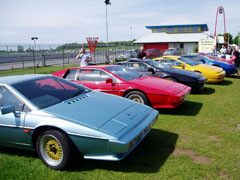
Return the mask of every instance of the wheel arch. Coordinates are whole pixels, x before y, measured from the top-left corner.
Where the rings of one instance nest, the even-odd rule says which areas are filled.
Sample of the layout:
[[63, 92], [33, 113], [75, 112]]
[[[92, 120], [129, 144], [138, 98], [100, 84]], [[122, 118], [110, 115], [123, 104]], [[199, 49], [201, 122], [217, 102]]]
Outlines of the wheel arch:
[[[32, 143], [34, 148], [36, 149], [36, 145], [38, 136], [42, 133], [49, 130], [55, 130], [59, 131], [67, 136], [69, 135], [66, 133], [66, 132], [59, 128], [54, 126], [46, 125], [45, 126], [41, 126], [36, 128], [33, 133], [32, 136]], [[70, 138], [68, 139], [74, 144]]]
[[177, 81], [175, 82], [179, 82], [180, 81], [176, 78], [172, 76], [168, 76], [170, 75], [163, 77], [165, 79], [172, 78], [170, 79], [175, 79]]
[[146, 97], [150, 106], [152, 106], [151, 102], [148, 97], [146, 93], [143, 91], [139, 89], [128, 89], [127, 92], [126, 90], [122, 96], [122, 97], [126, 97], [124, 96], [130, 92], [135, 91], [137, 91], [143, 93]]

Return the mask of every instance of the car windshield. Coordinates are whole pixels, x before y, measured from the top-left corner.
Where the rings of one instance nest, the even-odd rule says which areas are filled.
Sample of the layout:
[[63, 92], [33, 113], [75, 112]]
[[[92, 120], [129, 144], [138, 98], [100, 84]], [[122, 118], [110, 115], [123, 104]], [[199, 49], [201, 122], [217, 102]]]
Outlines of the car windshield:
[[143, 74], [138, 72], [127, 68], [122, 66], [112, 66], [105, 68], [105, 69], [111, 72], [121, 78], [127, 81], [128, 81], [139, 78], [139, 77], [146, 76]]
[[192, 66], [198, 65], [201, 63], [197, 62], [196, 62], [190, 59], [181, 57], [182, 58], [177, 58], [180, 60], [186, 63], [187, 64], [191, 65]]
[[58, 78], [53, 76], [54, 77], [45, 77], [27, 81], [19, 83], [13, 84], [13, 87], [17, 90], [22, 94], [36, 106], [40, 109], [46, 108], [71, 98], [78, 95], [82, 93], [90, 92], [90, 90], [82, 86], [78, 85], [66, 80]]
[[167, 70], [173, 68], [165, 64], [155, 61], [150, 60], [146, 62], [148, 64], [155, 67], [159, 68], [163, 70]]

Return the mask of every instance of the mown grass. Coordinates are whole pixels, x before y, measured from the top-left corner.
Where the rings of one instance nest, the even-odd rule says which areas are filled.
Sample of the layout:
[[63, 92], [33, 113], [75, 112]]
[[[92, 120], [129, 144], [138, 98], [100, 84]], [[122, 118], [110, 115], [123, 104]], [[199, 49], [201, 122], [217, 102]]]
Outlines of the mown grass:
[[[111, 162], [87, 160], [80, 161], [73, 169], [66, 171], [56, 171], [46, 167], [37, 156], [35, 152], [0, 147], [0, 179], [185, 179], [193, 180], [198, 179], [240, 179], [240, 126], [240, 108], [239, 104], [240, 84], [240, 79], [228, 77], [222, 82], [218, 84], [207, 84], [204, 90], [199, 94], [189, 95], [187, 101], [175, 109], [159, 109], [160, 117], [150, 133], [140, 145], [123, 160], [119, 162]], [[61, 69], [63, 66], [37, 69], [37, 73], [50, 73]], [[32, 69], [22, 71], [0, 72], [1, 75], [24, 73], [33, 73]]]

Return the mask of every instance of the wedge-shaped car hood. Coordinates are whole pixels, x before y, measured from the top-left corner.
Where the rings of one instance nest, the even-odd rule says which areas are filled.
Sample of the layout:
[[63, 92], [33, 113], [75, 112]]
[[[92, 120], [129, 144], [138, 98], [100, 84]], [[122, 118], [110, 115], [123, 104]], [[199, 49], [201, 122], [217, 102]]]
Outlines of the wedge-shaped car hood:
[[130, 82], [136, 84], [140, 86], [144, 86], [148, 88], [146, 89], [155, 89], [157, 94], [161, 94], [161, 92], [164, 92], [170, 94], [176, 94], [184, 90], [187, 86], [184, 85], [179, 83], [168, 80], [155, 77], [148, 76], [144, 76], [144, 77], [139, 78], [129, 81]]
[[170, 68], [168, 71], [168, 72], [181, 75], [187, 76], [197, 79], [202, 77], [202, 75], [198, 73], [189, 71], [187, 70], [180, 69], [174, 68]]
[[200, 64], [193, 67], [197, 70], [202, 70], [209, 73], [219, 73], [223, 71], [223, 69], [218, 67], [204, 64]]
[[114, 135], [121, 132], [124, 128], [130, 128], [141, 122], [153, 109], [152, 108], [135, 102], [121, 97], [116, 96], [98, 92], [92, 91], [92, 92], [82, 95], [76, 97], [64, 102], [55, 105], [43, 110], [48, 113], [59, 117], [75, 123], [81, 125], [94, 129], [96, 129], [111, 135]]

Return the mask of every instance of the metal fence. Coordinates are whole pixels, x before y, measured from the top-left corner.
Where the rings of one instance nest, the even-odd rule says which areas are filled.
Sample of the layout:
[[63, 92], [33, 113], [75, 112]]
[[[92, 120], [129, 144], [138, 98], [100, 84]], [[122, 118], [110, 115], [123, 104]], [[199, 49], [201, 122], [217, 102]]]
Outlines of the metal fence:
[[[26, 45], [20, 47], [25, 47], [22, 52], [19, 52], [20, 49], [19, 46], [8, 46], [0, 45], [1, 46], [0, 50], [0, 70], [21, 69], [32, 67], [37, 67], [52, 66], [61, 65], [80, 64], [75, 58], [78, 54], [79, 48], [65, 49], [58, 49], [56, 45], [41, 46], [37, 46], [38, 48], [31, 46]], [[123, 45], [115, 46], [108, 46], [108, 51], [106, 47], [101, 47], [93, 54], [92, 52], [92, 60], [91, 64], [109, 63], [113, 63], [117, 59], [127, 59], [131, 57], [136, 57], [138, 51], [136, 51], [139, 47], [139, 45], [129, 44], [129, 46], [121, 46]], [[158, 57], [164, 55], [180, 55], [186, 53], [185, 49], [179, 49], [178, 51], [174, 51], [160, 50], [161, 53], [157, 54]], [[154, 58], [154, 53], [149, 57]], [[1, 50], [1, 49], [5, 49], [9, 51]], [[48, 49], [44, 49], [45, 46]], [[28, 47], [28, 49], [25, 48]]]
[[[54, 66], [59, 65], [76, 64], [80, 64], [78, 63], [80, 62], [75, 59], [76, 55], [77, 57], [78, 51], [62, 51], [58, 52], [42, 52], [14, 53], [10, 53], [0, 54], [0, 70], [4, 70], [17, 69], [22, 68], [22, 69], [31, 67], [35, 67]], [[113, 50], [105, 51], [107, 50], [102, 50], [100, 51], [96, 51], [95, 54], [91, 53], [92, 59], [92, 60], [91, 64], [95, 64], [106, 63], [106, 61], [111, 64], [114, 60], [119, 58], [120, 54], [124, 54], [125, 50]]]

